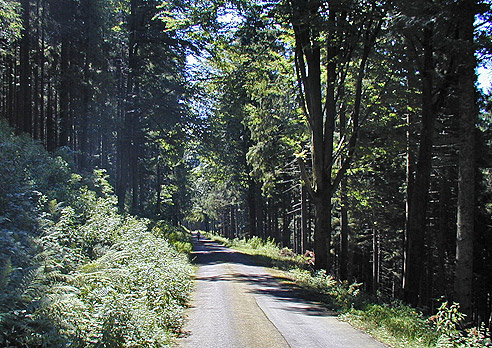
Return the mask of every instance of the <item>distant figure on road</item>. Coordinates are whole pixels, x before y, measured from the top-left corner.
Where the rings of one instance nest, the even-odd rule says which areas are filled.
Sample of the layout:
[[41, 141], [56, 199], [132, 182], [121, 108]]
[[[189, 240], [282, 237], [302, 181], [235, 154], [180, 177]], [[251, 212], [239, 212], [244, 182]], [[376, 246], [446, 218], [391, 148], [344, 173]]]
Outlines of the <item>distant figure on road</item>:
[[199, 232], [197, 232], [197, 239], [199, 242], [201, 235], [201, 233]]

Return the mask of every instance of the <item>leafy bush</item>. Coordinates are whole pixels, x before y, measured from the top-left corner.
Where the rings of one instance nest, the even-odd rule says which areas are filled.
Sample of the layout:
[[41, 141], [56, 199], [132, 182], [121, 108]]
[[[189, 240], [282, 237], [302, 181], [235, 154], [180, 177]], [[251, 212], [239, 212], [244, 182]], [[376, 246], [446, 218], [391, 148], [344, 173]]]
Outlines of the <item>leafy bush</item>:
[[[51, 158], [41, 147], [27, 138], [13, 136], [9, 128], [0, 121], [0, 231], [0, 346], [11, 347], [42, 346], [51, 347], [161, 347], [168, 344], [182, 324], [182, 313], [191, 285], [191, 267], [184, 252], [190, 249], [183, 231], [167, 225], [165, 234], [150, 228], [150, 221], [120, 215], [105, 172], [99, 169], [86, 179], [72, 172], [72, 167], [67, 160], [71, 154], [64, 148]], [[166, 235], [174, 241], [171, 245], [166, 239]]]
[[437, 314], [430, 318], [435, 324], [440, 335], [436, 347], [439, 348], [476, 348], [485, 347], [486, 340], [488, 344], [492, 343], [488, 337], [488, 331], [484, 327], [480, 328], [473, 328], [465, 330], [460, 330], [459, 326], [464, 320], [466, 316], [459, 311], [459, 304], [455, 303], [449, 306], [448, 302], [444, 302], [440, 307]]
[[209, 233], [208, 234], [203, 231], [201, 231], [202, 236], [203, 235], [206, 235], [206, 237], [218, 242], [222, 244], [227, 247], [237, 247], [239, 240], [235, 239], [236, 240], [231, 240], [227, 238], [215, 234]]
[[66, 291], [50, 293], [51, 304], [43, 314], [48, 316], [51, 320], [60, 324], [63, 336], [68, 337], [73, 346], [101, 345], [108, 344], [108, 340], [114, 345], [124, 347], [161, 347], [169, 342], [171, 334], [178, 331], [182, 324], [182, 313], [191, 285], [190, 279], [192, 270], [184, 255], [175, 250], [167, 241], [148, 232], [146, 223], [129, 217], [121, 226], [121, 230], [126, 230], [125, 234], [102, 256], [93, 261], [87, 263], [71, 274], [66, 284]]
[[187, 254], [191, 253], [192, 249], [192, 236], [190, 231], [186, 231], [184, 227], [178, 227], [174, 226], [166, 221], [160, 220], [153, 223], [151, 230], [154, 235], [159, 237], [164, 238], [174, 246], [177, 250]]
[[360, 289], [361, 283], [356, 283], [350, 284], [345, 281], [338, 281], [332, 276], [328, 274], [323, 270], [317, 270], [314, 274], [310, 271], [297, 268], [289, 271], [289, 277], [302, 286], [312, 291], [319, 292], [317, 293], [328, 295], [325, 299], [333, 310], [346, 311], [352, 308], [359, 306], [363, 301], [360, 295]]

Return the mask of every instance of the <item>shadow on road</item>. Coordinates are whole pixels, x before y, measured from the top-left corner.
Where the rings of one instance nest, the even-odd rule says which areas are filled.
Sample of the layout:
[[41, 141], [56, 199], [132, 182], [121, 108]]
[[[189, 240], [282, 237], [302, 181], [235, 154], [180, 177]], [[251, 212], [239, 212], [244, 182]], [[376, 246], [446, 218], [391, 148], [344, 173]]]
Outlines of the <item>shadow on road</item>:
[[270, 275], [262, 266], [256, 256], [248, 255], [221, 245], [211, 240], [205, 239], [198, 241], [195, 240], [192, 256], [194, 263], [200, 266], [211, 265], [222, 263], [228, 263], [234, 265], [240, 265], [239, 269], [244, 269], [244, 272], [238, 272], [217, 276], [218, 275], [211, 276], [197, 277], [195, 280], [214, 283], [217, 282], [234, 282], [247, 284], [250, 293], [266, 296], [275, 301], [290, 301], [291, 305], [285, 310], [300, 312], [306, 315], [313, 316], [318, 316], [335, 315], [319, 302], [319, 294], [314, 294], [292, 283], [289, 278], [278, 275]]

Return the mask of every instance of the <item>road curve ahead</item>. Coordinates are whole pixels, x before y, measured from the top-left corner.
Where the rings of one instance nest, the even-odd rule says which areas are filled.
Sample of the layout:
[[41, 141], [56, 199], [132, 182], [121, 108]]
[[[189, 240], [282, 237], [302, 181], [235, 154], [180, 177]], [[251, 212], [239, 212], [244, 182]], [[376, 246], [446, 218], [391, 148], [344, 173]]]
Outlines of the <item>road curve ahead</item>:
[[196, 259], [197, 269], [195, 289], [184, 330], [184, 337], [177, 342], [181, 348], [255, 348], [296, 347], [359, 348], [381, 348], [386, 347], [348, 324], [340, 321], [319, 304], [306, 300], [290, 286], [281, 282], [269, 273], [268, 269], [256, 265], [252, 257], [222, 246], [209, 240], [201, 240], [195, 247], [194, 255]]

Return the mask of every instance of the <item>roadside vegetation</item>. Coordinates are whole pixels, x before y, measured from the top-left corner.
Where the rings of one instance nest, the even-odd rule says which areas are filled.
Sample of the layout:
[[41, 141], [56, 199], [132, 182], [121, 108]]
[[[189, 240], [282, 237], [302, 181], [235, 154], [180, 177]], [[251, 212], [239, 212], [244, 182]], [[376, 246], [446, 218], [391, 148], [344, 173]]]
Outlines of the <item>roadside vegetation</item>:
[[182, 313], [190, 291], [192, 268], [186, 254], [191, 250], [190, 235], [163, 221], [154, 222], [120, 214], [117, 208], [117, 201], [104, 171], [96, 170], [86, 178], [74, 172], [70, 160], [72, 156], [63, 147], [52, 156], [29, 138], [13, 136], [10, 128], [0, 121], [0, 347], [163, 347], [170, 343], [181, 327], [183, 318]]
[[264, 241], [257, 237], [249, 239], [230, 239], [207, 232], [206, 236], [211, 239], [250, 255], [254, 255], [261, 264], [284, 271], [284, 276], [313, 295], [330, 309], [336, 312], [341, 319], [366, 332], [380, 341], [392, 347], [401, 348], [475, 348], [484, 347], [492, 344], [484, 327], [461, 330], [459, 325], [464, 322], [464, 316], [459, 310], [459, 305], [443, 302], [437, 313], [429, 318], [417, 310], [400, 302], [383, 303], [377, 298], [364, 293], [361, 289], [361, 283], [350, 283], [346, 281], [340, 281], [323, 271], [316, 271], [310, 265], [310, 258], [296, 254], [287, 248], [281, 248], [271, 239]]

